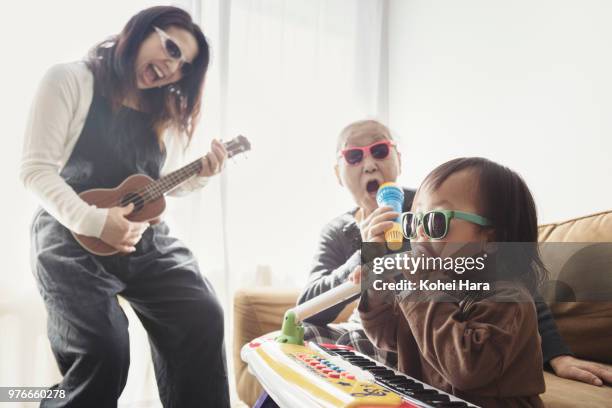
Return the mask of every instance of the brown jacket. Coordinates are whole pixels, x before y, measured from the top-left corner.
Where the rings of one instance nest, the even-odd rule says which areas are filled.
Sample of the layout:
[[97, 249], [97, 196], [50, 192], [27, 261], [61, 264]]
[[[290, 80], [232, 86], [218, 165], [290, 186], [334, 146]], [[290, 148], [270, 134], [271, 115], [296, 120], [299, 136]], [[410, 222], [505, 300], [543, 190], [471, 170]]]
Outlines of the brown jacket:
[[544, 407], [538, 395], [545, 390], [542, 366], [542, 357], [535, 306], [528, 292], [520, 286], [505, 283], [495, 287], [495, 300], [488, 298], [473, 301], [451, 302], [439, 300], [447, 294], [440, 292], [428, 292], [427, 301], [415, 299], [414, 294], [400, 300], [369, 307], [367, 297], [363, 296], [359, 306], [360, 314], [366, 333], [377, 347], [398, 352], [398, 370], [438, 388], [483, 407]]

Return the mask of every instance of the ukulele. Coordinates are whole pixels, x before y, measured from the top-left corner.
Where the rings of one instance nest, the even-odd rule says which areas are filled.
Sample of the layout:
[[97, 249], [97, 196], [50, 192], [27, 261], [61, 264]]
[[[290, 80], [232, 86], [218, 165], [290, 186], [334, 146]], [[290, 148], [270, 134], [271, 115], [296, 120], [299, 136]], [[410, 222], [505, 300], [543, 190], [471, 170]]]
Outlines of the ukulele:
[[[134, 222], [145, 222], [154, 220], [162, 214], [166, 206], [165, 195], [191, 177], [199, 173], [202, 169], [202, 157], [156, 180], [144, 174], [137, 174], [127, 177], [117, 188], [107, 189], [92, 189], [84, 191], [79, 194], [80, 198], [90, 205], [94, 205], [99, 208], [110, 208], [118, 206], [126, 206], [133, 202], [135, 209], [125, 218]], [[82, 235], [72, 232], [75, 239], [83, 248], [95, 255], [109, 256], [120, 252], [98, 238]], [[249, 151], [251, 147], [250, 142], [244, 136], [240, 135], [224, 144], [230, 158], [242, 152]]]

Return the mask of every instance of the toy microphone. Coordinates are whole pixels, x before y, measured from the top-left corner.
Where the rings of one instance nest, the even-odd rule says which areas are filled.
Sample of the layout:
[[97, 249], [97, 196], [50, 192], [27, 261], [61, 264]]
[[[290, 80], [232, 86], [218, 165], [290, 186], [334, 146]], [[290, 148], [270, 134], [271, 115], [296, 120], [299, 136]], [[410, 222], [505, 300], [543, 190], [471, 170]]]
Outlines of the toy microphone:
[[[379, 188], [376, 197], [377, 202], [379, 206], [387, 206], [392, 207], [395, 212], [402, 213], [404, 197], [403, 190], [396, 185], [398, 184], [391, 182], [385, 182]], [[393, 221], [393, 226], [385, 232], [385, 239], [387, 246], [390, 250], [398, 250], [402, 247], [403, 241], [403, 235], [401, 225], [401, 215]]]

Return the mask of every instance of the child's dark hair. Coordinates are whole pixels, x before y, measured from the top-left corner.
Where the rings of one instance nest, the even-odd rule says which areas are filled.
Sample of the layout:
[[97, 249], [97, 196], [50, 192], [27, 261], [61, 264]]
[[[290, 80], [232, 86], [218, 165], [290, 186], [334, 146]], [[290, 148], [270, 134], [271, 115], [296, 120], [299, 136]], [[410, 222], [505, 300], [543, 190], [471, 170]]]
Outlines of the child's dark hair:
[[427, 175], [419, 189], [437, 190], [448, 177], [457, 172], [464, 170], [472, 170], [478, 178], [477, 187], [482, 215], [492, 222], [494, 241], [509, 243], [533, 243], [533, 245], [525, 244], [517, 245], [512, 248], [512, 270], [506, 271], [510, 276], [497, 269], [497, 278], [507, 278], [518, 279], [524, 283], [528, 289], [535, 291], [546, 277], [547, 271], [541, 259], [537, 245], [538, 237], [538, 227], [536, 206], [532, 194], [521, 176], [509, 168], [484, 158], [478, 157], [467, 157], [454, 159], [440, 165]]

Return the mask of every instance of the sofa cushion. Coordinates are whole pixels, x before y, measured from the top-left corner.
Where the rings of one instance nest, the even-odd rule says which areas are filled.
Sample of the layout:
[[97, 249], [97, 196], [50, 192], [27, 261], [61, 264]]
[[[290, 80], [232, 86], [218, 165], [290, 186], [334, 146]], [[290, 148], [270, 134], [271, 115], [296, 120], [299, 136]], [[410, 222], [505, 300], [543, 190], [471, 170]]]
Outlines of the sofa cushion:
[[599, 387], [576, 381], [561, 378], [549, 372], [545, 372], [544, 375], [546, 387], [546, 391], [541, 396], [546, 408], [568, 408], [583, 407], [602, 408], [611, 406], [612, 398], [612, 387], [606, 386]]
[[544, 224], [539, 227], [539, 242], [612, 242], [612, 210], [577, 218], [558, 223]]
[[543, 295], [549, 304], [560, 333], [566, 343], [578, 357], [612, 364], [612, 298], [610, 294], [612, 290], [612, 210], [558, 223], [544, 225], [539, 228], [539, 241], [545, 243], [542, 247], [542, 258], [550, 273], [550, 280], [543, 290]]

